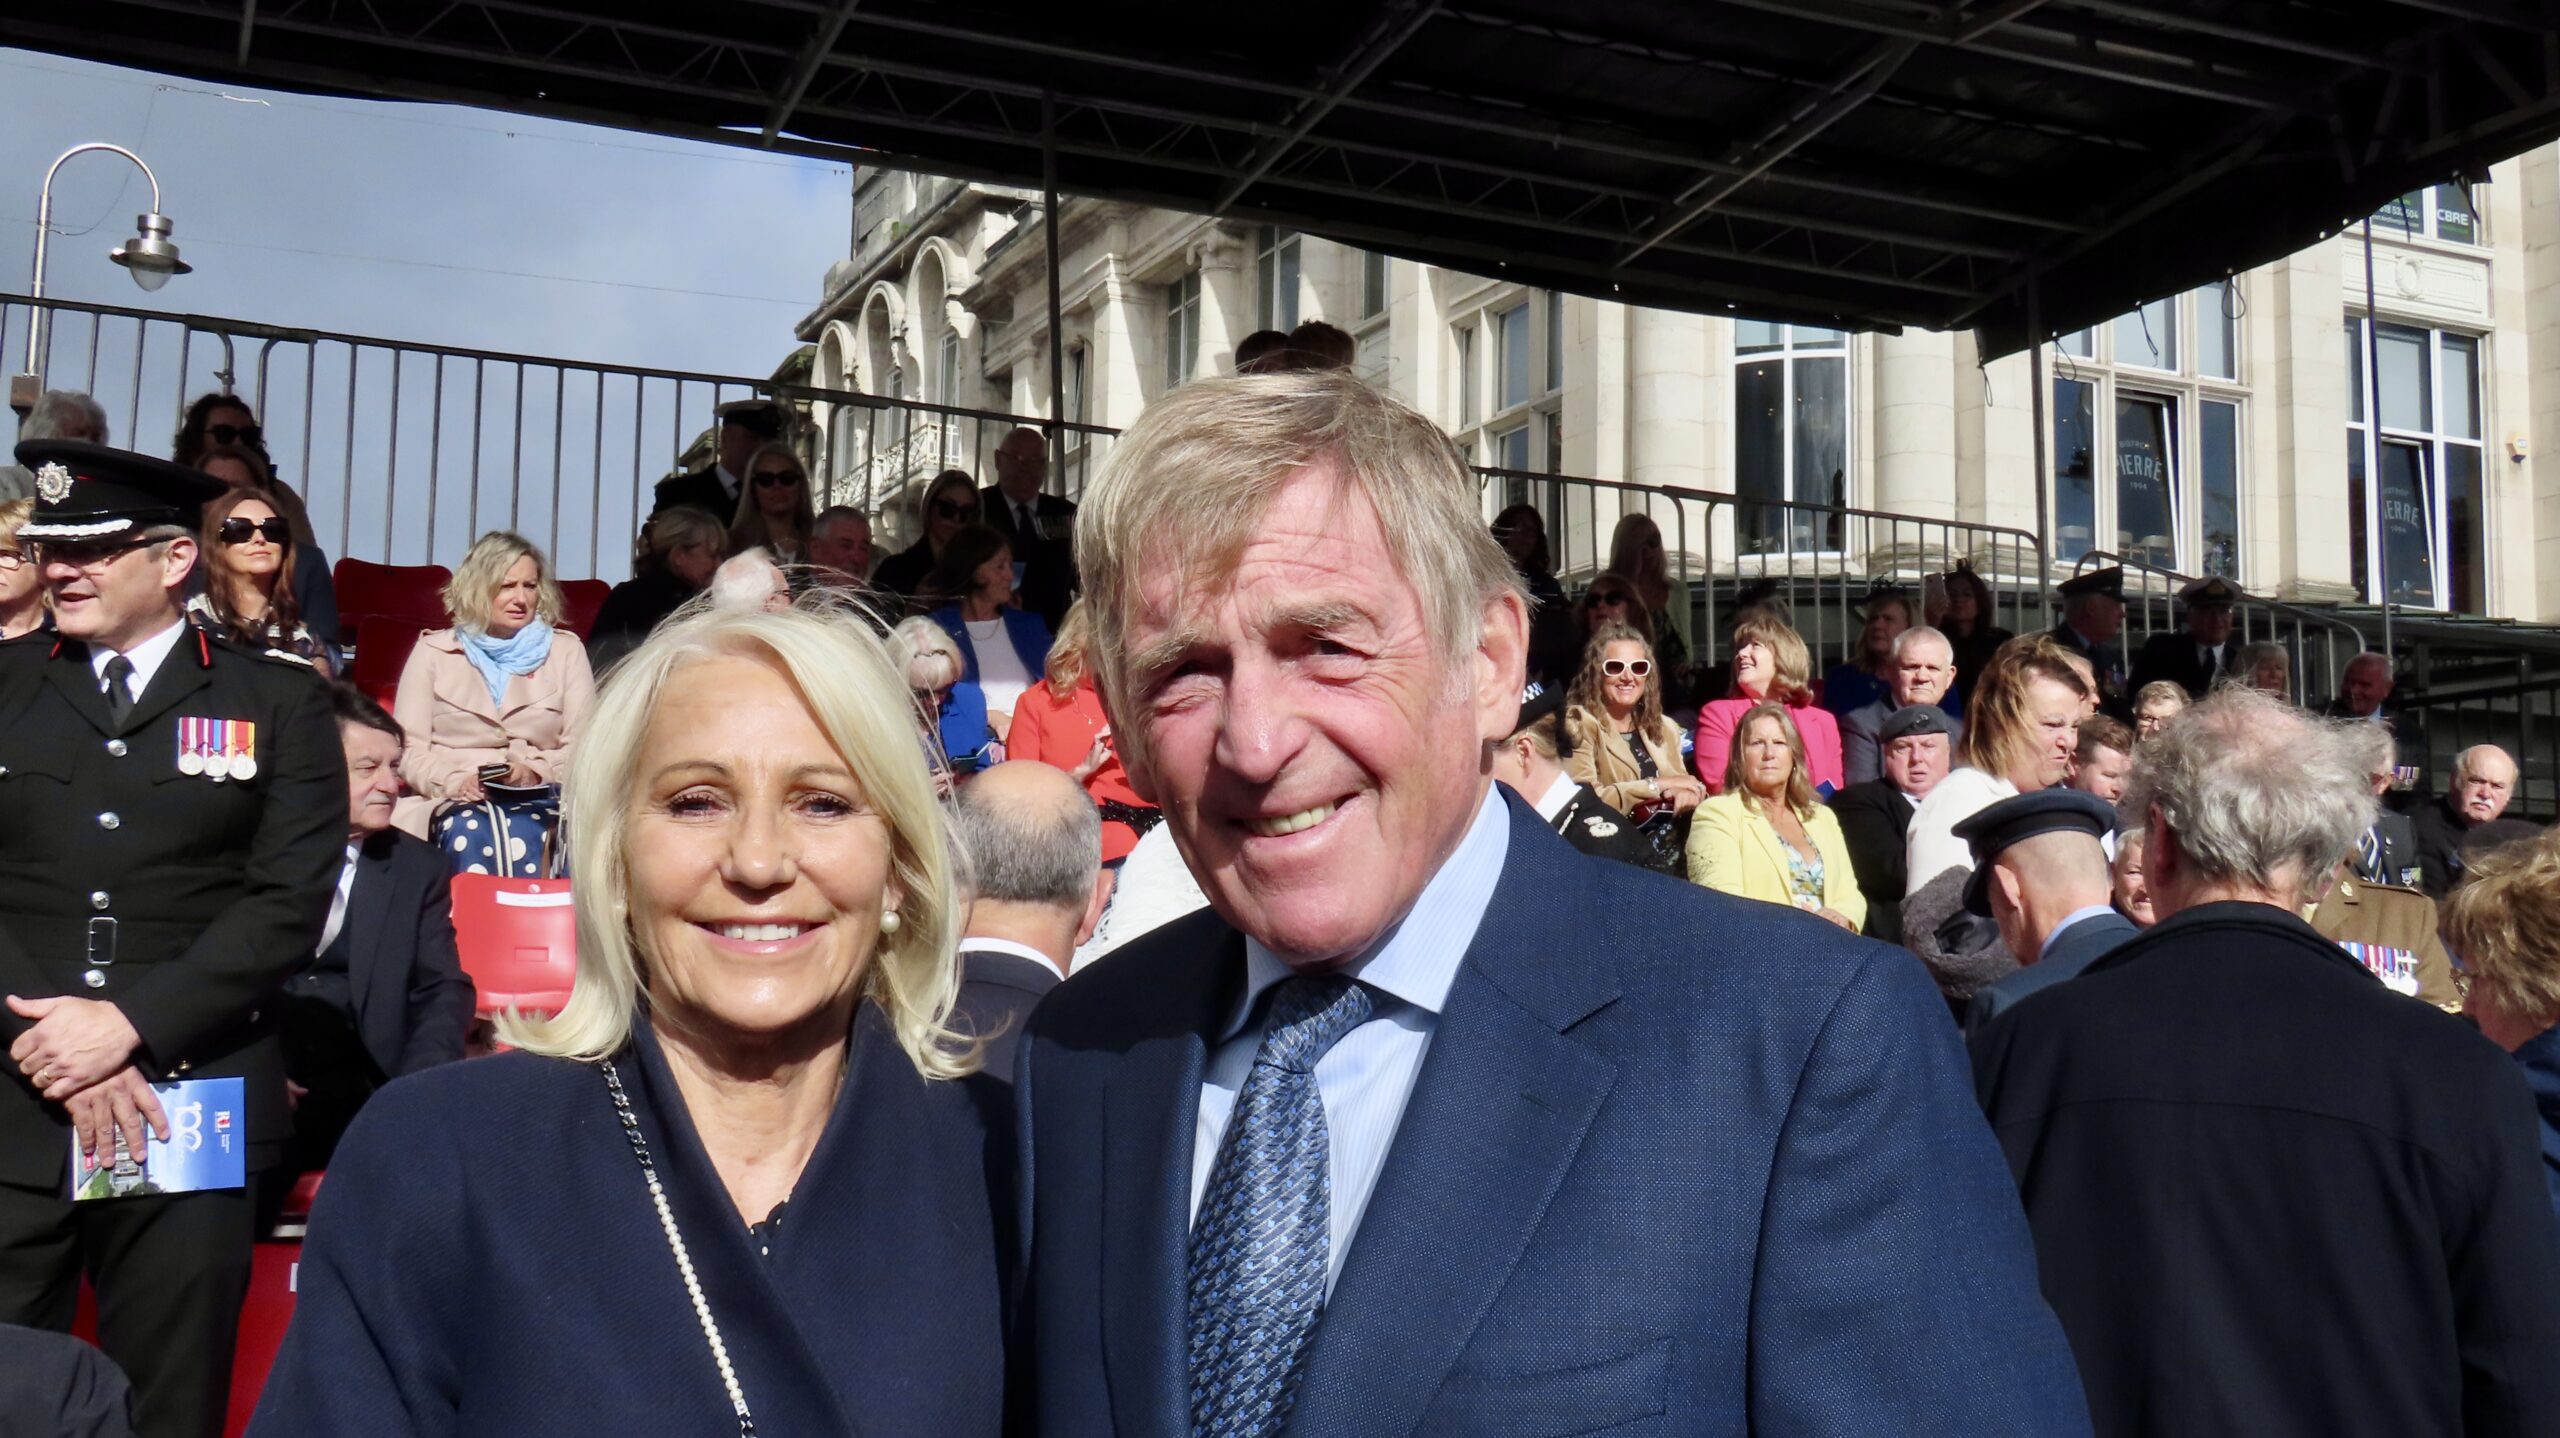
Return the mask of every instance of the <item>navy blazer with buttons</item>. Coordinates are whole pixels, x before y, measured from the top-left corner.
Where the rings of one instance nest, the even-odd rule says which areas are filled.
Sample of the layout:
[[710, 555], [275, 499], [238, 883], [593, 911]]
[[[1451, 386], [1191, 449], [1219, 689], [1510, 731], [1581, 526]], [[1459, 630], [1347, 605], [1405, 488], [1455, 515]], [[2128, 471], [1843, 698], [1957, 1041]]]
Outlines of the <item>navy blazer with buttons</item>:
[[[517, 1052], [442, 1066], [390, 1082], [366, 1104], [333, 1157], [302, 1256], [296, 1314], [250, 1425], [256, 1438], [682, 1435], [736, 1434], [739, 1425], [599, 1066]], [[641, 1020], [616, 1064], [702, 1289], [760, 1433], [796, 1438], [995, 1437], [1003, 1424], [1002, 1241], [994, 1225], [979, 1107], [960, 1082], [921, 1078], [875, 1004], [861, 1004], [836, 1104], [776, 1224], [752, 1235], [706, 1155], [652, 1030]]]
[[[1964, 1055], [1933, 983], [1910, 953], [1845, 935], [1821, 920], [1578, 854], [1511, 796], [1509, 849], [1500, 883], [1458, 972], [1360, 1228], [1310, 1345], [1286, 1435], [1321, 1435], [1784, 1434], [2085, 1435], [2089, 1421], [2061, 1330], [2042, 1300], [2018, 1199], [1971, 1094]], [[1186, 1249], [1197, 1103], [1208, 1050], [1243, 982], [1244, 939], [1210, 910], [1172, 923], [1062, 983], [1032, 1016], [1016, 1077], [1029, 1220], [1023, 1403], [1045, 1438], [1176, 1438], [1190, 1431], [1185, 1330]]]
[[[1033, 683], [1045, 676], [1045, 659], [1053, 637], [1038, 615], [1025, 610], [1007, 607], [999, 610], [1007, 636]], [[964, 663], [963, 683], [980, 683], [980, 664], [959, 605], [946, 605], [931, 612], [930, 617], [952, 635]]]

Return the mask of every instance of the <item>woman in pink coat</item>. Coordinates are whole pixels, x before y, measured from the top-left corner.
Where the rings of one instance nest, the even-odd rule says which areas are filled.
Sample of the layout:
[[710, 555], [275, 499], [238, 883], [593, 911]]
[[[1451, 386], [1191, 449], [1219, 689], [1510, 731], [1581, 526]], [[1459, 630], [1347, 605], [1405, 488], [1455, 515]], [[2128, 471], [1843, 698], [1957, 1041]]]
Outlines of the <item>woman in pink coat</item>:
[[1695, 766], [1710, 795], [1725, 792], [1727, 763], [1735, 725], [1755, 704], [1772, 700], [1785, 706], [1802, 740], [1809, 779], [1817, 794], [1825, 799], [1845, 785], [1842, 752], [1836, 718], [1812, 702], [1810, 653], [1801, 636], [1773, 609], [1748, 610], [1734, 626], [1731, 660], [1732, 684], [1729, 695], [1702, 705], [1694, 745]]

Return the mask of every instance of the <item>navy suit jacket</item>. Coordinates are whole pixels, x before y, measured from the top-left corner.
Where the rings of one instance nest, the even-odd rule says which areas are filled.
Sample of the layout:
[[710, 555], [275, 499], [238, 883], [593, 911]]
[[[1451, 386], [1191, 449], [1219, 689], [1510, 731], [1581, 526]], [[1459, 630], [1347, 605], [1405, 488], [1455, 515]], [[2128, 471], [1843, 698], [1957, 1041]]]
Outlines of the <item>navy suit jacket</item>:
[[340, 941], [347, 945], [350, 989], [362, 1042], [385, 1077], [395, 1077], [463, 1058], [475, 1011], [475, 988], [460, 963], [451, 917], [450, 865], [433, 846], [394, 828], [370, 837], [359, 849]]
[[[1317, 1435], [1743, 1434], [2084, 1435], [2090, 1425], [2059, 1325], [2043, 1302], [2016, 1191], [1971, 1096], [1965, 1058], [1932, 980], [1909, 953], [1844, 935], [1820, 920], [1578, 854], [1511, 797], [1509, 850], [1500, 884], [1461, 966], [1346, 1264], [1312, 1341], [1286, 1434]], [[1031, 1229], [1025, 1320], [1027, 1403], [1041, 1435], [1176, 1438], [1189, 1432], [1184, 1290], [1193, 1136], [1205, 1056], [1242, 983], [1244, 940], [1211, 910], [1170, 924], [1060, 985], [1033, 1015], [1016, 1078]]]
[[[508, 1434], [709, 1436], [739, 1428], [643, 1177], [597, 1066], [516, 1052], [443, 1066], [391, 1082], [366, 1104], [333, 1157], [302, 1257], [296, 1314], [252, 1420], [253, 1435], [439, 1438]], [[960, 1083], [920, 1078], [876, 1005], [862, 1004], [836, 1105], [769, 1240], [752, 1237], [701, 1145], [654, 1035], [642, 1021], [616, 1065], [759, 1432], [777, 1435], [925, 1435], [994, 1438], [1003, 1425], [1002, 1245], [992, 1219], [978, 1109]]]
[[[1034, 683], [1045, 675], [1045, 659], [1052, 640], [1050, 632], [1038, 615], [1021, 609], [1006, 608], [999, 611], [1007, 637]], [[964, 662], [962, 681], [974, 685], [980, 683], [980, 664], [959, 605], [946, 605], [931, 612], [930, 616], [952, 636]]]
[[2112, 910], [2074, 924], [2048, 943], [2046, 951], [2036, 963], [2019, 969], [1974, 993], [1965, 1015], [1964, 1030], [1969, 1035], [2029, 995], [2071, 979], [2118, 946], [2137, 936], [2142, 931], [2129, 919]]

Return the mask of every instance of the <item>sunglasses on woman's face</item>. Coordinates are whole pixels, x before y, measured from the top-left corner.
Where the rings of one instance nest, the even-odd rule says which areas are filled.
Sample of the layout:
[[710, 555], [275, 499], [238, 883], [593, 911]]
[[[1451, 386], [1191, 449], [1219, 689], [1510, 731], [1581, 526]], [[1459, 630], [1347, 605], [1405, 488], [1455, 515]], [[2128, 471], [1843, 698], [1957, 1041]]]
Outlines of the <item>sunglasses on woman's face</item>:
[[253, 521], [245, 518], [234, 517], [223, 519], [218, 530], [218, 538], [227, 545], [247, 544], [254, 536], [263, 536], [270, 544], [281, 546], [287, 541], [290, 531], [289, 524], [283, 518], [271, 517], [262, 521]]
[[1589, 596], [1589, 603], [1594, 606], [1624, 606], [1629, 602], [1628, 595], [1613, 593], [1596, 593]]
[[1613, 660], [1603, 660], [1602, 671], [1605, 677], [1633, 676], [1640, 679], [1649, 677], [1653, 667], [1650, 660]]
[[754, 477], [755, 484], [760, 488], [782, 488], [797, 485], [799, 481], [798, 473], [791, 471], [765, 471], [757, 473]]
[[206, 426], [205, 435], [215, 443], [225, 445], [243, 445], [256, 446], [262, 442], [262, 428], [255, 423], [243, 426], [237, 426], [225, 424], [214, 424]]
[[940, 519], [962, 521], [973, 519], [978, 515], [978, 507], [973, 503], [938, 500], [931, 505], [934, 516]]

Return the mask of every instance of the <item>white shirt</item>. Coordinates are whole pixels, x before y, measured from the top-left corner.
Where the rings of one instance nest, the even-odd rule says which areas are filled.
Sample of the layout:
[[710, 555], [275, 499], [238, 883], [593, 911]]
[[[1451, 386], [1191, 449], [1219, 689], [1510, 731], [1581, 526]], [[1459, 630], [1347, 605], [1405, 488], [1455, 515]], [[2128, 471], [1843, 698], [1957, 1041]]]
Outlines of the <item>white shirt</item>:
[[1533, 805], [1538, 812], [1552, 827], [1558, 815], [1578, 794], [1580, 786], [1569, 774], [1559, 774], [1543, 795]]
[[1010, 713], [1033, 680], [1011, 641], [1002, 616], [985, 621], [963, 621], [977, 659], [980, 687], [989, 710]]
[[[174, 649], [187, 627], [182, 617], [160, 633], [142, 641], [123, 653], [134, 667], [130, 682], [132, 696], [137, 700], [147, 691], [153, 677]], [[89, 657], [102, 694], [107, 690], [106, 666], [117, 652], [101, 646], [92, 646]]]
[[1140, 838], [1121, 866], [1108, 904], [1096, 931], [1075, 953], [1071, 972], [1167, 923], [1208, 906], [1207, 898], [1180, 854], [1169, 825], [1159, 823]]
[[1027, 959], [1053, 971], [1058, 967], [1056, 961], [1035, 948], [1013, 941], [988, 936], [968, 935], [961, 938], [956, 947], [958, 953], [983, 952], [1003, 954]]
[[343, 928], [359, 853], [359, 843], [350, 840], [345, 849], [344, 863], [334, 891], [329, 912], [315, 954], [325, 952], [336, 940]]
[[1974, 866], [1970, 843], [1953, 835], [1953, 826], [1999, 800], [2018, 795], [2017, 787], [2005, 779], [1970, 766], [1956, 768], [1933, 788], [1914, 813], [1906, 837], [1907, 876], [1906, 895], [1915, 894], [1928, 882], [1953, 867], [1970, 871]]
[[[1498, 792], [1489, 792], [1462, 843], [1429, 881], [1408, 915], [1368, 952], [1341, 968], [1372, 990], [1373, 1017], [1341, 1039], [1317, 1062], [1314, 1072], [1327, 1123], [1331, 1198], [1327, 1293], [1338, 1278], [1376, 1184], [1457, 971], [1498, 883], [1508, 845], [1508, 818]], [[1230, 1115], [1262, 1041], [1267, 1015], [1257, 1002], [1292, 972], [1284, 962], [1248, 936], [1246, 986], [1206, 1064], [1195, 1131], [1190, 1211], [1196, 1220]]]
[[[715, 478], [734, 504], [742, 491], [744, 482], [741, 478], [730, 473], [723, 464], [715, 463], [713, 472]], [[725, 523], [734, 516], [729, 514], [716, 516]]]

